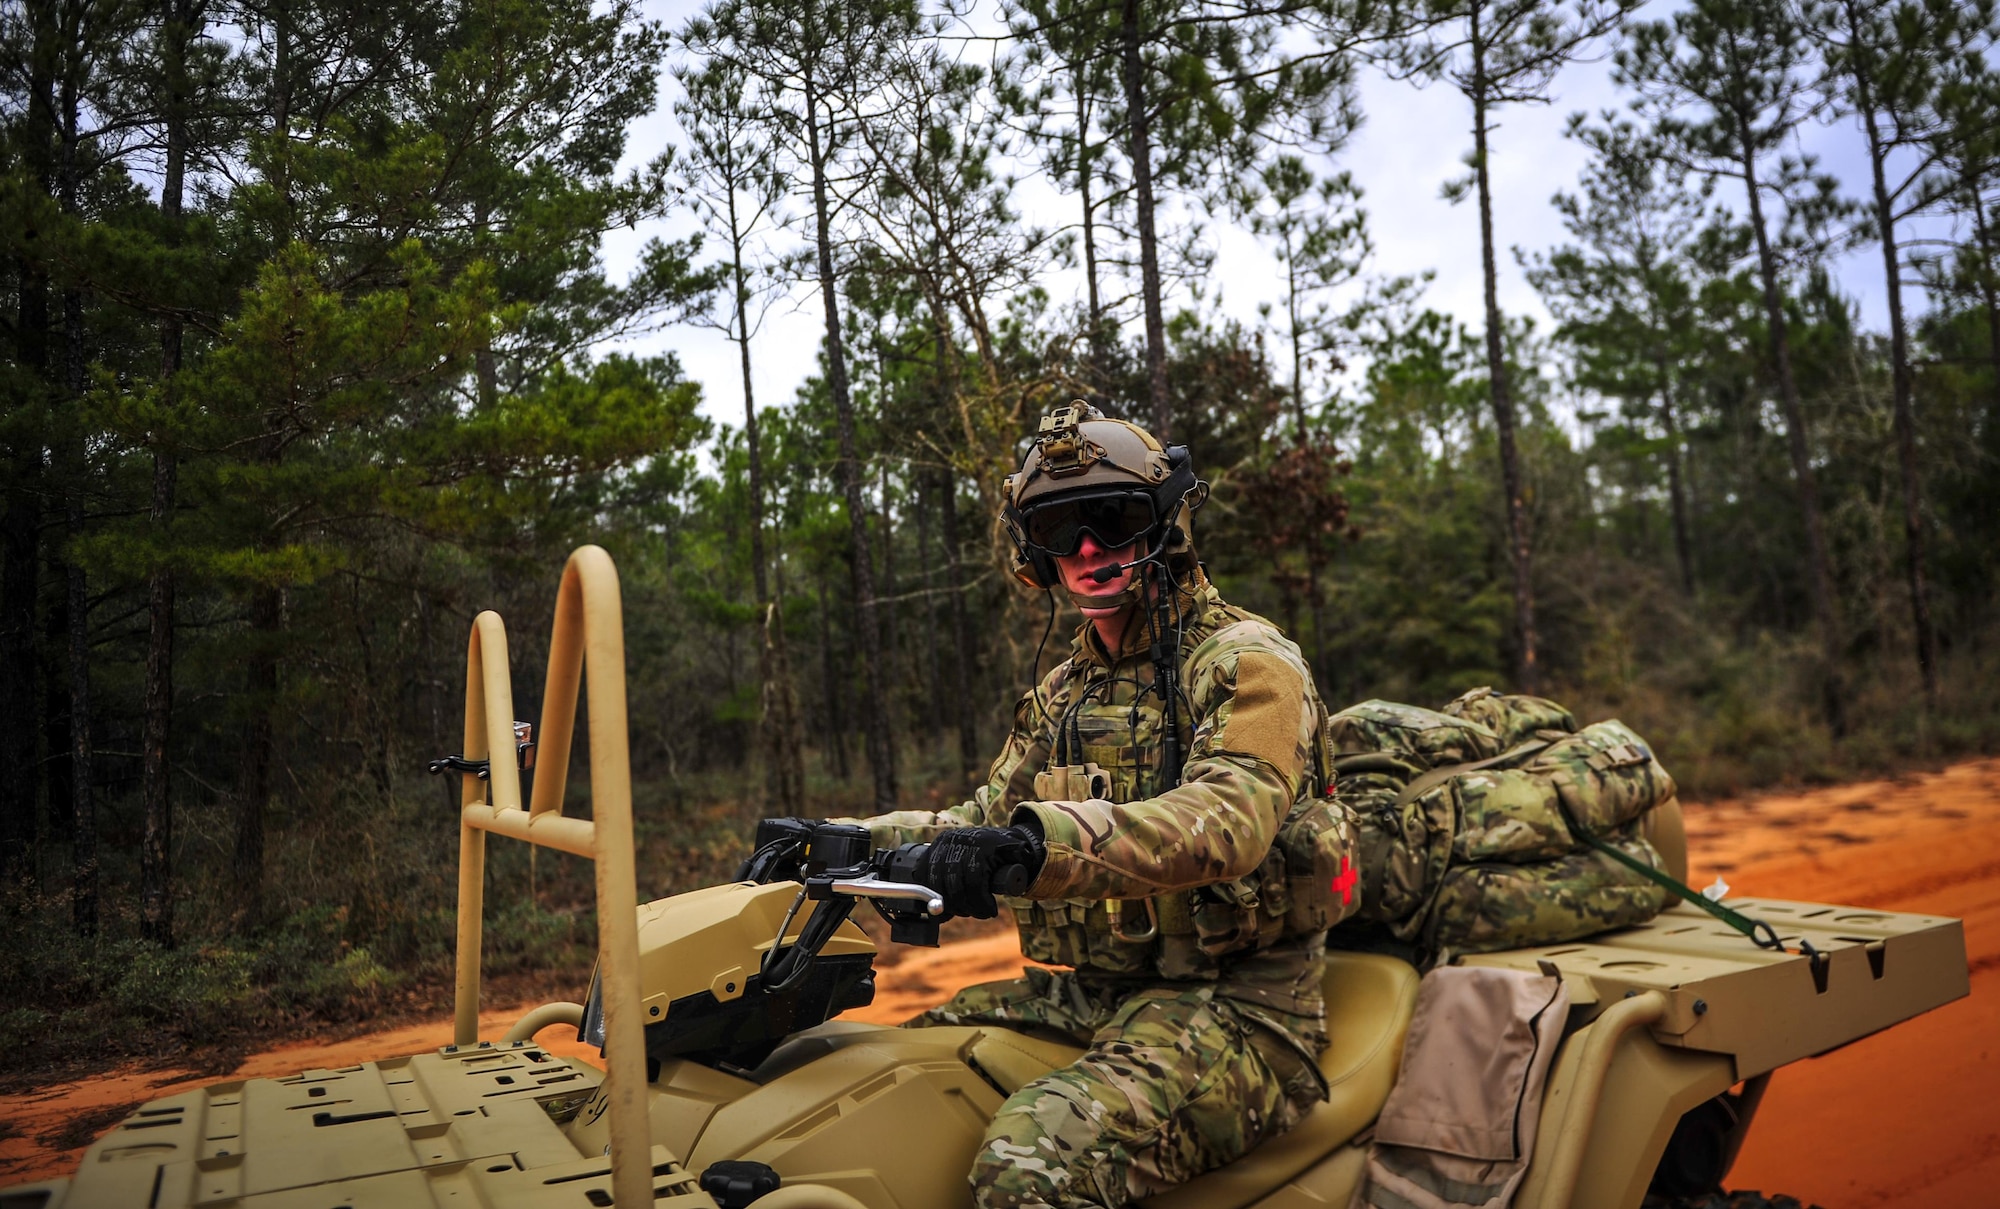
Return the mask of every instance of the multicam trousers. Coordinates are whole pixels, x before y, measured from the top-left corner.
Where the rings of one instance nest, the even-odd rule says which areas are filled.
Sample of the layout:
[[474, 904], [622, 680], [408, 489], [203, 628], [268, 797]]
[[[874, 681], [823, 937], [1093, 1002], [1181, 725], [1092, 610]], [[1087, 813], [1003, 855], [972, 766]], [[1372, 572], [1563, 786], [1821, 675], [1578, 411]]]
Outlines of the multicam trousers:
[[1317, 1024], [1286, 1018], [1253, 1020], [1245, 1006], [1217, 995], [1214, 984], [1138, 985], [1081, 979], [1073, 971], [1030, 968], [1023, 979], [979, 984], [910, 1022], [910, 1026], [995, 1024], [1059, 1034], [1088, 1048], [1077, 1061], [1023, 1086], [1005, 1101], [988, 1129], [970, 1177], [978, 1209], [1118, 1209], [1232, 1161], [1291, 1127], [1325, 1093], [1316, 1068], [1300, 1050], [1324, 1045]]

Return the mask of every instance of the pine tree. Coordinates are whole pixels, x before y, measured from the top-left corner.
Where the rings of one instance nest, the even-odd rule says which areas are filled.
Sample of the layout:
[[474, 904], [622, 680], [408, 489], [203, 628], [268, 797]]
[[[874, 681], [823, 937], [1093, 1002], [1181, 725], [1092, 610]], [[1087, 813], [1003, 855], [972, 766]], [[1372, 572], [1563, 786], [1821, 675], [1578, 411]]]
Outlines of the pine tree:
[[1467, 159], [1470, 175], [1446, 184], [1445, 197], [1455, 202], [1477, 195], [1490, 401], [1497, 435], [1513, 583], [1517, 648], [1515, 673], [1524, 692], [1539, 691], [1540, 665], [1526, 484], [1517, 447], [1516, 390], [1508, 372], [1503, 319], [1498, 305], [1489, 144], [1493, 109], [1509, 104], [1546, 103], [1557, 72], [1618, 25], [1637, 5], [1637, 0], [1571, 0], [1559, 5], [1537, 0], [1435, 0], [1425, 8], [1421, 31], [1401, 44], [1394, 58], [1399, 72], [1418, 78], [1445, 78], [1466, 97], [1472, 108], [1473, 149]]
[[716, 322], [739, 349], [748, 468], [750, 558], [760, 626], [760, 710], [758, 750], [766, 757], [768, 792], [776, 813], [796, 816], [804, 812], [803, 740], [785, 640], [782, 604], [772, 593], [766, 543], [764, 460], [752, 378], [751, 340], [760, 323], [776, 282], [750, 261], [750, 246], [777, 218], [785, 186], [775, 170], [771, 147], [756, 124], [746, 74], [725, 61], [715, 61], [698, 71], [685, 70], [678, 75], [687, 98], [677, 111], [690, 148], [681, 170], [689, 199], [711, 229], [726, 239], [726, 303]]
[[688, 25], [683, 36], [689, 47], [746, 74], [764, 97], [758, 116], [771, 132], [774, 147], [793, 168], [810, 207], [808, 235], [823, 312], [825, 373], [834, 411], [841, 487], [848, 516], [855, 632], [860, 642], [866, 693], [862, 714], [877, 808], [893, 809], [898, 797], [895, 742], [889, 726], [887, 687], [881, 669], [881, 634], [872, 542], [867, 527], [861, 458], [840, 307], [834, 211], [866, 165], [851, 154], [860, 126], [874, 119], [886, 50], [914, 35], [918, 16], [907, 0], [872, 0], [868, 3], [827, 6], [804, 0], [725, 0]]
[[1934, 104], [1938, 121], [1927, 139], [1927, 152], [1938, 165], [1938, 178], [1931, 189], [1940, 204], [1959, 216], [1969, 230], [1970, 239], [1961, 240], [1947, 257], [1926, 267], [1936, 293], [1976, 296], [1984, 313], [1993, 415], [2000, 424], [2000, 241], [1993, 195], [2000, 182], [2000, 76], [1987, 65], [1983, 56], [1962, 56], [1947, 64]]
[[1933, 204], [1924, 187], [1933, 169], [1929, 156], [1891, 183], [1889, 161], [1901, 149], [1928, 147], [1941, 120], [1936, 106], [1952, 65], [1963, 58], [1982, 58], [1993, 18], [1991, 3], [1908, 3], [1904, 0], [1826, 0], [1813, 6], [1807, 22], [1822, 48], [1825, 70], [1820, 89], [1833, 104], [1857, 119], [1865, 135], [1871, 178], [1869, 214], [1882, 255], [1889, 314], [1894, 423], [1904, 525], [1906, 570], [1916, 651], [1927, 708], [1936, 709], [1938, 696], [1937, 657], [1922, 488], [1919, 469], [1909, 330], [1903, 307], [1904, 254], [1899, 233], [1901, 221]]
[[1643, 111], [1653, 117], [1667, 154], [1708, 179], [1726, 177], [1743, 183], [1763, 294], [1770, 362], [1786, 424], [1787, 446], [1807, 541], [1809, 596], [1821, 642], [1825, 711], [1836, 731], [1845, 728], [1844, 692], [1841, 686], [1842, 634], [1818, 483], [1805, 416], [1794, 372], [1780, 256], [1765, 210], [1767, 196], [1796, 196], [1803, 168], [1770, 165], [1810, 110], [1810, 82], [1802, 75], [1810, 60], [1803, 31], [1793, 11], [1780, 0], [1696, 0], [1670, 20], [1633, 26], [1617, 54], [1615, 78], [1638, 92]]
[[1305, 376], [1307, 362], [1316, 356], [1333, 357], [1338, 322], [1325, 295], [1358, 277], [1373, 247], [1359, 203], [1361, 191], [1347, 172], [1317, 180], [1300, 156], [1281, 153], [1259, 171], [1255, 190], [1245, 189], [1237, 204], [1249, 213], [1251, 232], [1275, 239], [1283, 280], [1284, 334], [1291, 354], [1290, 392], [1296, 443], [1303, 444], [1309, 439]]
[[1048, 47], [1048, 59], [1066, 65], [1074, 80], [1065, 86], [1073, 100], [1114, 76], [1118, 90], [1102, 121], [1119, 140], [1130, 179], [1132, 214], [1138, 248], [1145, 363], [1145, 407], [1152, 431], [1164, 441], [1173, 429], [1172, 396], [1165, 370], [1168, 353], [1160, 224], [1161, 200], [1174, 192], [1220, 200], [1270, 143], [1305, 144], [1328, 154], [1338, 150], [1358, 122], [1353, 89], [1355, 48], [1384, 36], [1383, 15], [1372, 4], [1279, 2], [1221, 6], [1178, 0], [1120, 0], [1114, 5], [1070, 5], [1034, 0], [1024, 3], [1012, 23], [1015, 38]]
[[1656, 142], [1628, 120], [1607, 113], [1595, 127], [1573, 114], [1566, 132], [1593, 152], [1577, 194], [1558, 193], [1552, 201], [1571, 237], [1579, 241], [1530, 260], [1526, 273], [1559, 322], [1556, 335], [1579, 350], [1579, 381], [1590, 388], [1649, 406], [1659, 420], [1676, 559], [1683, 592], [1695, 593], [1695, 564], [1685, 481], [1680, 395], [1685, 359], [1698, 354], [1695, 285], [1688, 270], [1706, 217], [1704, 202], [1662, 156]]

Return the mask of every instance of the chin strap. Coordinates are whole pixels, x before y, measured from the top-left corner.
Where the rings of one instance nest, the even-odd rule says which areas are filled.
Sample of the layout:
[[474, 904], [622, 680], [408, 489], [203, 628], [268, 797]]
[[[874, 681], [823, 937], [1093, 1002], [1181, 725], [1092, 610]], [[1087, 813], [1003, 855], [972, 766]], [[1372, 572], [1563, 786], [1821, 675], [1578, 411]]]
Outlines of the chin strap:
[[1142, 603], [1144, 599], [1145, 579], [1142, 568], [1141, 574], [1134, 575], [1123, 589], [1115, 595], [1084, 595], [1070, 590], [1065, 586], [1063, 590], [1073, 605], [1080, 609], [1088, 608], [1121, 608]]

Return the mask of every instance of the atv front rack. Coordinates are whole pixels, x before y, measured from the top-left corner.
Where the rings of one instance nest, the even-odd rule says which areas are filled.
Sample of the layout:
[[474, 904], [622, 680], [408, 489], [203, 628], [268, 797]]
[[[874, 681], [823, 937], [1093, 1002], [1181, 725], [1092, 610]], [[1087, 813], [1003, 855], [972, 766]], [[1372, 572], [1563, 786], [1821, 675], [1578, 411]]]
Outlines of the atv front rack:
[[[594, 860], [605, 1036], [607, 1121], [609, 1125], [613, 1196], [618, 1204], [646, 1205], [653, 1197], [640, 975], [621, 595], [617, 573], [606, 550], [584, 545], [571, 554], [562, 576], [555, 611], [530, 809], [523, 809], [518, 761], [488, 757], [515, 749], [517, 744], [506, 633], [499, 614], [487, 610], [476, 617], [469, 637], [463, 762], [474, 767], [462, 775], [455, 1018], [455, 1045], [461, 1049], [478, 1045], [486, 833], [493, 832]], [[562, 812], [580, 683], [587, 664], [589, 675], [589, 744], [592, 821], [565, 816]]]

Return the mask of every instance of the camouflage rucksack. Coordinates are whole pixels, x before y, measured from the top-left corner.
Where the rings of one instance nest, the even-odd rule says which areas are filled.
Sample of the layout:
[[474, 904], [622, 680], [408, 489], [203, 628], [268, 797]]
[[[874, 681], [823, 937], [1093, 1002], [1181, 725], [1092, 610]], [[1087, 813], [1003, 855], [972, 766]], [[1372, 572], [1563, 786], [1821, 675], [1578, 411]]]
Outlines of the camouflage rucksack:
[[1643, 833], [1643, 816], [1675, 796], [1675, 785], [1641, 738], [1618, 721], [1601, 722], [1579, 729], [1569, 711], [1551, 701], [1481, 688], [1466, 693], [1438, 712], [1374, 699], [1341, 711], [1329, 723], [1341, 798], [1357, 815], [1363, 903], [1353, 930], [1375, 929], [1433, 962], [1448, 955], [1554, 943], [1649, 919], [1665, 906], [1665, 889], [1584, 843], [1587, 835], [1656, 870], [1664, 864]]

